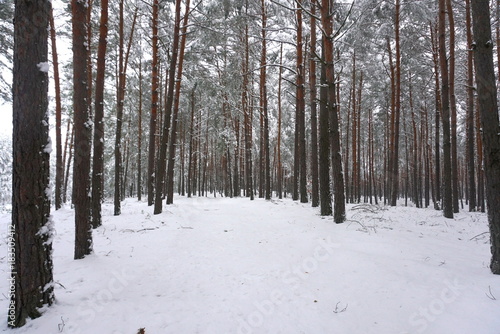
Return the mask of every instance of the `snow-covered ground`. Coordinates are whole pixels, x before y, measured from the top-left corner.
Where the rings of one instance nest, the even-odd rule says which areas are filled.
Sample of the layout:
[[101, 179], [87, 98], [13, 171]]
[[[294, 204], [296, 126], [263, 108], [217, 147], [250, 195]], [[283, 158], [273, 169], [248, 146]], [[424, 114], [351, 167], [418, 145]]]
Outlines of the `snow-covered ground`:
[[[5, 256], [1, 257], [0, 309], [5, 311], [0, 330], [10, 333], [34, 333], [135, 334], [143, 327], [146, 334], [237, 333], [311, 333], [362, 334], [375, 333], [500, 334], [500, 277], [490, 274], [488, 229], [486, 214], [462, 212], [452, 220], [445, 219], [437, 210], [402, 207], [348, 206], [348, 222], [336, 226], [330, 218], [319, 217], [317, 209], [289, 200], [259, 200], [216, 198], [176, 198], [173, 206], [164, 206], [164, 214], [155, 216], [146, 204], [129, 199], [124, 202], [121, 216], [113, 217], [111, 204], [104, 205], [104, 225], [94, 232], [94, 254], [82, 260], [73, 261], [74, 223], [72, 210], [68, 207], [53, 213], [57, 231], [54, 243], [54, 268], [56, 303], [39, 318], [16, 330], [7, 330], [7, 268]], [[11, 216], [3, 214], [0, 218], [2, 232], [6, 231]], [[7, 254], [6, 242], [2, 237], [0, 252]]]

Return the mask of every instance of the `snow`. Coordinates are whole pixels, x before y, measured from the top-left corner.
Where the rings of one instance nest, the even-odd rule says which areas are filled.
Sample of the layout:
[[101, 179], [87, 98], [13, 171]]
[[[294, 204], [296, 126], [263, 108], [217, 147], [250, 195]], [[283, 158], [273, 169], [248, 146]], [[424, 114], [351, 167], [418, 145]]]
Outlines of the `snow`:
[[53, 150], [52, 145], [52, 140], [50, 136], [48, 137], [48, 141], [45, 147], [44, 148], [43, 152], [50, 154], [51, 154]]
[[[49, 217], [47, 221], [40, 229], [37, 234], [39, 236], [46, 237], [47, 239], [44, 243], [44, 245], [49, 245], [53, 243], [54, 237], [56, 233], [55, 225], [53, 220], [53, 216], [49, 216]], [[47, 287], [43, 288], [46, 289]]]
[[90, 120], [88, 120], [84, 123], [85, 127], [90, 128], [92, 128], [93, 124], [94, 124], [92, 120], [88, 119]]
[[38, 66], [39, 71], [44, 72], [49, 72], [50, 66], [48, 62], [41, 62], [37, 64], [37, 68]]
[[[9, 330], [4, 316], [0, 331], [16, 333], [135, 333], [144, 326], [146, 333], [364, 333], [455, 333], [497, 333], [500, 326], [500, 277], [489, 272], [489, 240], [486, 214], [462, 212], [449, 221], [436, 210], [407, 207], [392, 208], [364, 205], [348, 205], [347, 223], [335, 225], [330, 218], [319, 217], [317, 209], [287, 199], [274, 201], [220, 198], [192, 198], [176, 197], [174, 205], [164, 206], [164, 214], [152, 215], [153, 208], [129, 198], [122, 205], [122, 216], [113, 216], [112, 202], [103, 206], [103, 226], [94, 231], [94, 253], [82, 260], [73, 260], [74, 212], [68, 206], [52, 213], [57, 232], [54, 236], [54, 272], [56, 304], [47, 308], [42, 317], [31, 321], [20, 330]], [[5, 256], [0, 263], [5, 278], [0, 281], [0, 290], [7, 291], [9, 273]], [[6, 233], [10, 215], [0, 215], [1, 232]], [[8, 300], [0, 294], [0, 309], [7, 310]], [[4, 241], [0, 246], [5, 255], [7, 247]]]

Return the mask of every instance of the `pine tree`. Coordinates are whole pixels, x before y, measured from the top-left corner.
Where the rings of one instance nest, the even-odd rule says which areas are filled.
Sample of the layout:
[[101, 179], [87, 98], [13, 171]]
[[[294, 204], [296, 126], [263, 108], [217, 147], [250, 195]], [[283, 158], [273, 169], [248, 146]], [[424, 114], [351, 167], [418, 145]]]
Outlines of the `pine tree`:
[[[40, 309], [45, 305], [50, 305], [54, 302], [52, 262], [52, 243], [53, 223], [50, 218], [49, 157], [51, 146], [49, 135], [48, 112], [48, 32], [51, 3], [44, 0], [26, 1], [18, 0], [15, 7], [13, 91], [13, 175], [12, 224], [8, 229], [9, 245], [12, 241], [16, 247], [9, 250], [11, 292], [8, 317], [8, 327], [22, 327], [28, 318], [38, 318], [41, 314]], [[14, 255], [13, 262], [10, 256]]]
[[91, 213], [90, 188], [90, 155], [91, 145], [92, 123], [90, 116], [88, 97], [88, 72], [87, 61], [89, 49], [88, 46], [87, 13], [88, 1], [72, 0], [73, 49], [73, 82], [74, 92], [73, 100], [75, 136], [74, 141], [73, 188], [73, 200], [75, 208], [75, 259], [81, 259], [86, 255], [90, 254], [92, 249]]
[[490, 266], [492, 273], [500, 275], [500, 191], [500, 148], [500, 129], [496, 87], [493, 58], [493, 48], [489, 4], [489, 0], [472, 0], [471, 5], [472, 9], [474, 42], [472, 46], [474, 53], [476, 80], [478, 99], [478, 111], [481, 118], [482, 134], [484, 149], [484, 169], [486, 181], [486, 194], [492, 256]]

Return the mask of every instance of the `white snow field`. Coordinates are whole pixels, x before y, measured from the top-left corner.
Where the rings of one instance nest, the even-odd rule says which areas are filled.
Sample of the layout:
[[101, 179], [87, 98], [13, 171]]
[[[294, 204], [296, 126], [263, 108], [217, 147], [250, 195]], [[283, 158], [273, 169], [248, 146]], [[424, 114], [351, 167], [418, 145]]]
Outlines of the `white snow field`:
[[[7, 329], [8, 286], [7, 249], [5, 237], [1, 238], [1, 248], [0, 309], [4, 312], [0, 330], [9, 333], [31, 333], [136, 334], [141, 327], [148, 334], [236, 333], [379, 334], [425, 333], [442, 334], [500, 334], [500, 276], [491, 275], [488, 267], [490, 256], [486, 214], [463, 211], [452, 220], [443, 218], [440, 211], [399, 206], [395, 208], [364, 205], [348, 205], [348, 222], [335, 225], [330, 217], [320, 218], [318, 209], [286, 199], [267, 201], [261, 199], [197, 198], [176, 197], [174, 205], [164, 207], [164, 214], [154, 216], [151, 207], [130, 198], [123, 203], [121, 216], [113, 216], [111, 203], [103, 206], [103, 226], [94, 231], [94, 253], [82, 260], [73, 261], [74, 211], [67, 207], [53, 213], [57, 234], [54, 240], [54, 271], [56, 303], [45, 311], [42, 317], [28, 322], [22, 329]], [[6, 232], [11, 216], [3, 213], [0, 217], [1, 233]]]

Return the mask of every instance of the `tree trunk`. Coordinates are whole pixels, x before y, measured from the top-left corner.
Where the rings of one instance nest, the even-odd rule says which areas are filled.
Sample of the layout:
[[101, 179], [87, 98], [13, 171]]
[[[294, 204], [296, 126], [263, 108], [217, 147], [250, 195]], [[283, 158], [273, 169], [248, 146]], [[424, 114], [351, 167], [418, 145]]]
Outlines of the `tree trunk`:
[[282, 89], [282, 74], [283, 68], [282, 70], [283, 56], [283, 43], [281, 43], [280, 50], [280, 62], [278, 84], [278, 122], [277, 145], [277, 190], [279, 199], [283, 198], [282, 172], [281, 151], [281, 137], [282, 129], [281, 131], [282, 117], [282, 103], [281, 99]]
[[142, 119], [143, 115], [142, 106], [142, 93], [143, 95], [142, 82], [143, 79], [142, 74], [142, 59], [139, 62], [139, 100], [138, 105], [139, 103], [138, 110], [138, 134], [137, 143], [138, 147], [137, 158], [137, 193], [138, 201], [142, 201]]
[[401, 99], [401, 62], [400, 39], [400, 1], [396, 0], [395, 11], [395, 46], [396, 50], [395, 61], [396, 61], [395, 68], [395, 106], [394, 113], [395, 111], [394, 134], [394, 147], [392, 163], [392, 178], [391, 201], [391, 206], [396, 206], [399, 193], [399, 133], [400, 121]]
[[55, 102], [56, 106], [55, 111], [56, 126], [55, 124], [56, 140], [56, 165], [55, 188], [55, 209], [57, 210], [61, 208], [62, 204], [62, 197], [64, 174], [64, 166], [62, 160], [62, 150], [61, 127], [62, 118], [61, 93], [60, 84], [59, 67], [56, 40], [56, 36], [55, 27], [52, 8], [51, 8], [49, 22], [50, 20], [50, 34], [52, 50], [54, 80], [55, 92]]
[[311, 37], [310, 41], [309, 62], [309, 76], [310, 98], [311, 128], [311, 155], [310, 153], [311, 160], [312, 194], [312, 207], [316, 207], [319, 206], [319, 186], [318, 147], [318, 136], [317, 113], [316, 65], [316, 45], [317, 41], [316, 32], [316, 6], [314, 0], [311, 3], [310, 31]]
[[328, 88], [328, 93], [327, 102], [330, 121], [330, 134], [334, 192], [334, 210], [333, 217], [335, 223], [342, 223], [346, 220], [344, 177], [342, 170], [341, 152], [338, 120], [334, 66], [333, 37], [333, 24], [331, 14], [333, 11], [330, 0], [322, 0], [321, 14], [323, 30], [324, 30], [323, 41], [325, 69], [326, 81]]
[[74, 94], [73, 98], [75, 141], [73, 176], [73, 199], [75, 207], [75, 250], [74, 259], [81, 259], [86, 255], [90, 254], [92, 250], [91, 209], [91, 203], [89, 194], [90, 190], [90, 159], [92, 124], [89, 113], [88, 95], [87, 54], [89, 51], [87, 33], [87, 1], [72, 0], [73, 28], [73, 78]]
[[269, 122], [268, 113], [267, 90], [267, 57], [266, 40], [267, 18], [265, 0], [261, 0], [262, 34], [261, 68], [260, 71], [260, 105], [263, 118], [263, 149], [264, 153], [263, 158], [264, 162], [263, 166], [264, 170], [264, 175], [265, 199], [270, 201], [271, 197], [270, 156], [269, 139]]
[[126, 84], [126, 74], [128, 62], [138, 10], [137, 6], [135, 10], [126, 53], [124, 50], [124, 8], [123, 10], [124, 0], [120, 0], [119, 5], [120, 18], [119, 19], [119, 58], [117, 104], [117, 115], [115, 139], [115, 178], [114, 201], [114, 215], [121, 215], [121, 201], [122, 197], [121, 190], [122, 171], [123, 169], [121, 136], [122, 138], [123, 114]]
[[244, 41], [245, 53], [242, 70], [243, 74], [242, 101], [242, 105], [244, 116], [244, 126], [245, 148], [245, 161], [246, 183], [246, 196], [252, 200], [254, 199], [253, 186], [253, 180], [252, 173], [253, 175], [252, 158], [252, 115], [249, 104], [249, 78], [248, 80], [249, 72], [249, 38], [248, 25], [246, 22], [244, 30]]
[[[177, 127], [179, 110], [180, 96], [182, 73], [183, 69], [184, 53], [186, 43], [188, 19], [190, 8], [190, 0], [186, 0], [185, 11], [181, 33], [177, 74], [177, 78], [175, 82], [175, 93], [172, 120], [172, 128], [170, 137], [167, 176], [167, 204], [173, 204], [174, 171], [176, 148]], [[196, 88], [196, 83], [193, 90], [193, 92]]]
[[350, 197], [349, 201], [353, 203], [357, 195], [356, 190], [357, 178], [357, 174], [358, 167], [357, 165], [358, 161], [357, 157], [358, 153], [357, 148], [358, 148], [357, 141], [358, 136], [357, 133], [358, 126], [357, 125], [358, 116], [357, 118], [356, 92], [356, 56], [353, 52], [352, 69], [352, 85], [351, 89], [352, 123], [352, 175], [351, 180], [346, 180], [347, 183], [350, 183], [350, 192], [349, 190]]
[[160, 152], [157, 169], [156, 170], [156, 188], [154, 208], [154, 214], [160, 214], [162, 211], [162, 195], [165, 178], [166, 160], [168, 137], [171, 116], [174, 99], [175, 77], [178, 58], [180, 33], [180, 14], [181, 0], [176, 0], [175, 7], [175, 16], [173, 37], [172, 52], [170, 63], [168, 78], [168, 88], [164, 122], [160, 148]]
[[152, 86], [151, 109], [149, 132], [148, 167], [147, 183], [148, 199], [148, 206], [152, 206], [154, 201], [155, 173], [155, 165], [156, 137], [157, 125], [156, 127], [157, 117], [159, 88], [158, 59], [158, 22], [159, 0], [154, 0], [153, 4], [152, 21]]
[[[466, 124], [466, 152], [467, 160], [468, 182], [468, 195], [469, 211], [476, 211], [476, 186], [475, 177], [476, 173], [475, 169], [474, 132], [474, 90], [473, 83], [474, 85], [473, 69], [473, 54], [470, 50], [467, 55], [467, 101]], [[466, 22], [467, 44], [468, 48], [472, 49], [473, 40], [472, 40], [470, 4], [470, 0], [466, 0]]]
[[497, 91], [495, 79], [493, 59], [493, 47], [491, 29], [489, 4], [489, 0], [476, 0], [471, 2], [473, 16], [473, 34], [475, 39], [474, 52], [476, 75], [476, 81], [478, 97], [478, 110], [481, 117], [482, 134], [484, 149], [484, 170], [486, 182], [486, 194], [492, 258], [491, 257], [490, 268], [493, 274], [500, 274], [500, 192], [497, 190], [500, 189], [500, 142], [499, 129], [500, 129], [497, 98]]
[[330, 158], [329, 154], [330, 150], [330, 141], [329, 130], [330, 128], [328, 104], [328, 90], [326, 78], [326, 68], [324, 52], [324, 45], [322, 48], [322, 56], [320, 80], [320, 98], [319, 121], [319, 180], [320, 202], [320, 215], [325, 216], [332, 215], [332, 201], [330, 185]]
[[476, 136], [477, 158], [477, 204], [478, 208], [481, 212], [485, 212], [485, 190], [484, 175], [483, 152], [483, 142], [481, 134], [480, 136], [481, 130], [481, 121], [480, 114], [479, 110], [476, 110], [475, 125], [476, 132], [478, 135]]
[[63, 202], [66, 203], [67, 198], [67, 194], [69, 177], [69, 173], [71, 165], [71, 161], [73, 160], [74, 137], [75, 132], [74, 125], [71, 129], [71, 137], [69, 132], [69, 128], [70, 122], [68, 119], [68, 124], [67, 139], [69, 136], [72, 138], [70, 138], [68, 146], [69, 155], [67, 161], [65, 174], [64, 187], [63, 198]]
[[449, 45], [450, 51], [449, 58], [449, 88], [450, 98], [451, 126], [451, 168], [452, 186], [453, 212], [458, 214], [459, 210], [458, 176], [457, 136], [457, 113], [455, 89], [455, 25], [451, 0], [446, 0], [446, 8], [449, 24]]
[[302, 10], [300, 8], [302, 5], [302, 0], [297, 0], [299, 7], [296, 11], [297, 21], [297, 58], [296, 99], [296, 110], [297, 133], [298, 161], [299, 167], [298, 169], [299, 181], [300, 203], [308, 203], [307, 188], [307, 180], [306, 158], [305, 122], [305, 86], [304, 73], [303, 43]]
[[48, 111], [48, 31], [51, 3], [43, 0], [29, 1], [17, 0], [15, 6], [14, 22], [13, 113], [13, 156], [12, 223], [7, 230], [6, 239], [9, 245], [7, 261], [11, 272], [9, 279], [11, 288], [9, 294], [10, 301], [7, 321], [9, 327], [22, 327], [28, 318], [34, 319], [41, 315], [41, 308], [54, 302], [54, 291], [52, 256], [53, 223], [50, 218], [49, 179], [49, 165], [51, 145], [49, 136]]
[[124, 59], [124, 0], [119, 0], [119, 25], [118, 70], [117, 102], [117, 108], [116, 125], [114, 155], [115, 160], [114, 179], [114, 215], [121, 215], [121, 196], [120, 192], [121, 188], [122, 151], [121, 138], [122, 134], [123, 114], [125, 90]]
[[437, 32], [433, 28], [431, 23], [430, 29], [432, 44], [433, 58], [434, 66], [435, 88], [435, 107], [436, 111], [435, 116], [435, 185], [435, 196], [434, 206], [436, 210], [440, 210], [441, 194], [441, 165], [440, 134], [440, 130], [441, 116], [440, 114], [442, 101], [441, 100], [441, 93], [439, 75], [439, 50]]
[[[451, 161], [450, 120], [450, 103], [448, 63], [448, 60], [446, 52], [446, 27], [445, 23], [446, 17], [446, 11], [445, 0], [439, 0], [439, 17], [438, 30], [439, 52], [439, 58], [441, 77], [441, 96], [442, 112], [443, 134], [443, 167], [445, 171], [452, 171]], [[452, 184], [452, 180], [451, 173], [444, 173], [444, 185], [443, 208], [443, 213], [446, 218], [453, 218]]]
[[101, 205], [103, 197], [103, 191], [102, 186], [103, 182], [104, 162], [104, 93], [105, 78], [106, 58], [107, 39], [108, 31], [108, 0], [101, 0], [101, 7], [98, 51], [97, 58], [97, 68], [95, 90], [95, 104], [94, 127], [95, 125], [93, 140], [94, 144], [93, 149], [92, 187], [92, 225], [94, 229], [102, 225], [101, 210]]

